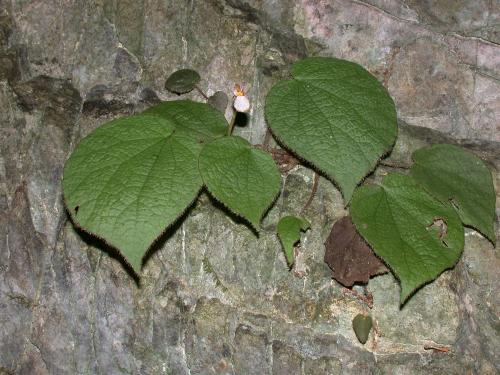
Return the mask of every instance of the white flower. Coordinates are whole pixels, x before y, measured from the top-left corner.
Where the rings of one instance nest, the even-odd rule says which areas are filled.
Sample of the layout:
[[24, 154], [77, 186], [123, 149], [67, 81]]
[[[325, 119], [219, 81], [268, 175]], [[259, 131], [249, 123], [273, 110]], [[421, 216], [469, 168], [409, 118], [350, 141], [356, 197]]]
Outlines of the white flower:
[[245, 96], [236, 96], [236, 97], [233, 104], [234, 109], [238, 112], [242, 112], [245, 113], [249, 111], [250, 109], [250, 104], [249, 99]]
[[246, 97], [244, 92], [240, 85], [236, 84], [233, 92], [235, 96], [235, 98], [233, 104], [234, 109], [238, 112], [242, 112], [245, 113], [249, 111], [250, 109], [250, 102], [248, 98]]

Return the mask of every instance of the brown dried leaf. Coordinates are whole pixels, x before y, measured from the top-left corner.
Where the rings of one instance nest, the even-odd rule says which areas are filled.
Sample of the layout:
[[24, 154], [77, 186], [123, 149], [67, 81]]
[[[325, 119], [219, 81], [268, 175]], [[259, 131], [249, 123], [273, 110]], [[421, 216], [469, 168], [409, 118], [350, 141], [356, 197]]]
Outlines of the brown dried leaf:
[[350, 216], [339, 219], [333, 226], [330, 234], [325, 243], [325, 255], [324, 260], [328, 265], [332, 271], [332, 277], [346, 287], [351, 287], [355, 283], [367, 283], [370, 277], [388, 272], [388, 270], [382, 262], [374, 253], [355, 229]]

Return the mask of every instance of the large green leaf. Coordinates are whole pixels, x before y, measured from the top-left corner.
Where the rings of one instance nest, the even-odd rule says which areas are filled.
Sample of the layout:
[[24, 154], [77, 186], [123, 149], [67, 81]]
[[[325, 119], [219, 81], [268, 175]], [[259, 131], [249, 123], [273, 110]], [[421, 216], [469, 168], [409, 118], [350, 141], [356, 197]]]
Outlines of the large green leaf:
[[360, 66], [352, 62], [331, 58], [316, 57], [306, 59], [295, 63], [292, 70], [293, 79], [277, 83], [268, 94], [266, 101], [266, 118], [274, 136], [289, 149], [316, 167], [337, 183], [341, 189], [346, 202], [350, 201], [353, 192], [357, 184], [376, 166], [378, 159], [392, 147], [397, 133], [397, 123], [394, 103], [385, 89], [372, 75]]
[[63, 182], [64, 196], [67, 208], [75, 224], [85, 230], [101, 238], [118, 249], [136, 272], [140, 271], [142, 257], [155, 239], [182, 214], [195, 198], [203, 185], [198, 170], [198, 157], [203, 144], [226, 132], [227, 124], [217, 111], [205, 104], [183, 101], [159, 105], [148, 112], [161, 112], [162, 117], [144, 114], [112, 121], [102, 126], [81, 141], [65, 165]]
[[442, 202], [451, 202], [456, 209], [463, 223], [476, 229], [484, 235], [494, 244], [496, 243], [494, 228], [495, 208], [495, 193], [491, 174], [489, 170], [481, 159], [457, 146], [446, 144], [441, 144], [419, 149], [413, 155], [414, 163], [410, 170], [411, 175], [433, 195]]
[[370, 245], [378, 256], [384, 260], [401, 283], [401, 304], [420, 286], [435, 279], [445, 270], [454, 266], [463, 250], [464, 242], [464, 231], [461, 221], [454, 209], [448, 204], [443, 204], [427, 193], [412, 177], [399, 174], [388, 174], [379, 185], [364, 186], [356, 190], [351, 203], [351, 215], [356, 228]]
[[277, 233], [280, 240], [283, 246], [287, 262], [290, 267], [295, 263], [294, 245], [300, 240], [300, 232], [305, 231], [310, 228], [310, 223], [305, 219], [300, 217], [290, 216], [286, 216], [281, 218], [277, 226]]
[[214, 141], [206, 145], [200, 154], [199, 167], [204, 183], [211, 194], [233, 212], [249, 221], [257, 231], [260, 226], [260, 221], [263, 215], [279, 193], [281, 181], [281, 177], [276, 165], [270, 155], [260, 150], [252, 148], [248, 141], [236, 136], [228, 136]]

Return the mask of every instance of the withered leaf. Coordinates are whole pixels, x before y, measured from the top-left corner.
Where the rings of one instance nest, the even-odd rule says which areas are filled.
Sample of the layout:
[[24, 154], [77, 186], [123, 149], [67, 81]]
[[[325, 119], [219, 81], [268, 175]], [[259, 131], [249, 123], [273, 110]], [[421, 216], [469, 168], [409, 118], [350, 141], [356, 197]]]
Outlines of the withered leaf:
[[355, 229], [350, 216], [346, 216], [337, 221], [333, 226], [330, 234], [325, 243], [325, 255], [324, 260], [328, 265], [332, 271], [332, 277], [346, 287], [351, 287], [355, 283], [367, 283], [370, 277], [388, 272], [388, 270], [382, 262], [374, 253]]

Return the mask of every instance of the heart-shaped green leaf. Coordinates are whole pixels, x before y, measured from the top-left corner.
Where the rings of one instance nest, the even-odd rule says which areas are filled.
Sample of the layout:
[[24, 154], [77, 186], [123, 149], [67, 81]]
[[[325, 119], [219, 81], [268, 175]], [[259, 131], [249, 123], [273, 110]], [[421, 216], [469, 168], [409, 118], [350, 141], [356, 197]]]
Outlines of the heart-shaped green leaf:
[[165, 88], [170, 91], [175, 93], [180, 94], [186, 93], [194, 89], [201, 78], [199, 74], [195, 71], [190, 69], [181, 69], [171, 74], [167, 79], [165, 84]]
[[233, 212], [249, 221], [257, 231], [261, 218], [279, 193], [281, 181], [281, 177], [276, 165], [270, 155], [258, 149], [253, 149], [247, 141], [240, 137], [228, 136], [214, 141], [206, 145], [200, 154], [199, 167], [203, 180], [210, 193]]
[[229, 102], [228, 96], [222, 91], [218, 91], [208, 98], [207, 103], [224, 114], [226, 109]]
[[289, 149], [323, 172], [341, 188], [345, 201], [349, 202], [356, 185], [376, 166], [378, 159], [392, 147], [397, 133], [397, 121], [394, 103], [385, 89], [371, 74], [357, 64], [348, 61], [331, 58], [315, 57], [296, 62], [293, 66], [292, 73], [293, 79], [277, 83], [268, 94], [266, 101], [266, 119], [275, 137]]
[[299, 217], [291, 216], [286, 216], [281, 218], [277, 226], [277, 233], [283, 246], [288, 265], [291, 267], [294, 263], [295, 259], [294, 250], [294, 246], [300, 239], [300, 232], [305, 231], [310, 228], [310, 223], [305, 219]]
[[65, 165], [63, 182], [64, 196], [67, 208], [75, 224], [85, 230], [103, 239], [121, 252], [127, 262], [139, 273], [143, 256], [153, 241], [186, 210], [196, 197], [203, 183], [198, 171], [198, 156], [203, 144], [226, 132], [227, 124], [219, 112], [205, 104], [183, 101], [159, 105], [149, 113], [161, 112], [162, 117], [144, 114], [112, 121], [102, 126], [81, 141]]
[[451, 202], [457, 211], [463, 223], [476, 229], [484, 235], [494, 244], [496, 243], [494, 228], [495, 208], [495, 193], [491, 173], [482, 160], [476, 156], [456, 146], [445, 144], [441, 144], [419, 149], [413, 155], [414, 163], [410, 170], [411, 175], [433, 195], [442, 202]]
[[451, 205], [441, 203], [425, 191], [412, 177], [399, 174], [388, 174], [379, 185], [363, 186], [356, 190], [351, 203], [351, 215], [356, 228], [370, 245], [378, 256], [384, 260], [401, 283], [401, 304], [405, 301], [416, 289], [439, 276], [443, 271], [454, 266], [463, 250], [464, 242], [464, 230], [459, 217]]
[[359, 314], [352, 320], [353, 329], [357, 337], [361, 344], [365, 344], [367, 342], [369, 334], [371, 330], [372, 326], [372, 318], [367, 315]]

